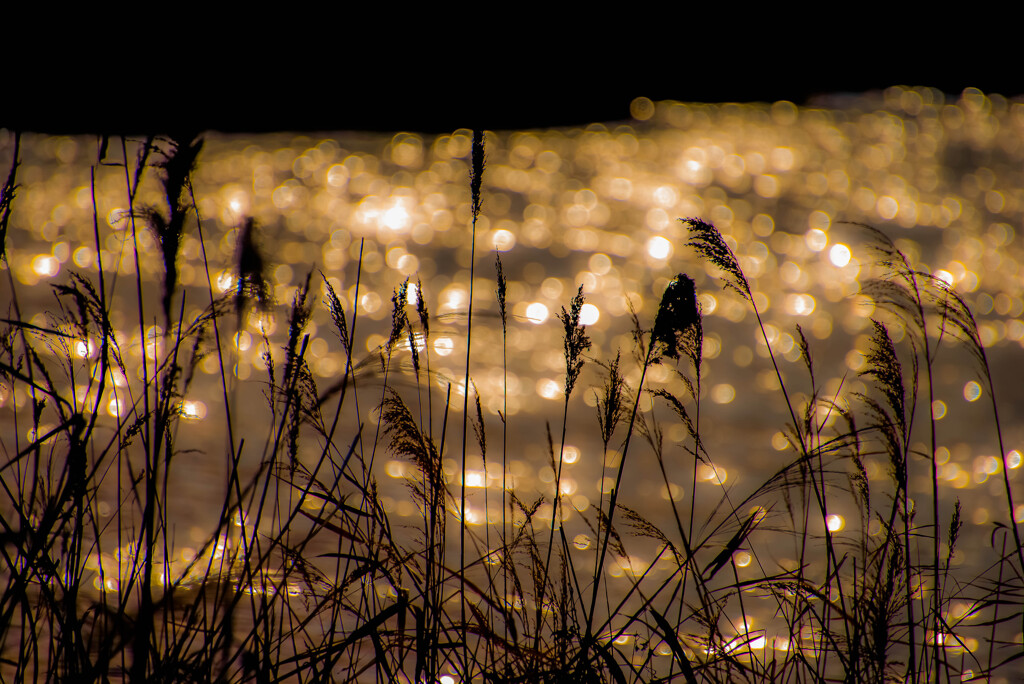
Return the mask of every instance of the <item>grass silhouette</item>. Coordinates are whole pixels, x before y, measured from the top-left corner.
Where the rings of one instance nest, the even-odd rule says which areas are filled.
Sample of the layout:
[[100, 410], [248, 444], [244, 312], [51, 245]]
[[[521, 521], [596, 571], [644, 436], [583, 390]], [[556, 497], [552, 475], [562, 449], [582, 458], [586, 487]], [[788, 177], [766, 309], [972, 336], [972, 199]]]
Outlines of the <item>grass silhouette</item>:
[[[806, 393], [780, 371], [758, 305], [736, 255], [712, 223], [684, 218], [692, 248], [754, 312], [786, 405], [789, 459], [757, 486], [724, 492], [711, 512], [695, 508], [697, 483], [717, 447], [704, 436], [704, 322], [694, 281], [682, 272], [668, 283], [653, 321], [634, 313], [633, 349], [606, 359], [589, 357], [582, 285], [561, 312], [566, 380], [560, 431], [509, 416], [506, 393], [500, 418], [500, 516], [477, 533], [466, 504], [470, 451], [479, 451], [488, 478], [487, 421], [472, 377], [473, 291], [476, 222], [483, 211], [485, 135], [476, 132], [471, 149], [472, 245], [462, 383], [447, 380], [434, 368], [429, 291], [406, 280], [393, 291], [390, 335], [369, 356], [357, 358], [360, 311], [323, 276], [306, 275], [290, 304], [287, 330], [262, 333], [266, 404], [262, 435], [241, 434], [231, 339], [250, 311], [272, 307], [257, 223], [245, 221], [236, 247], [235, 288], [216, 294], [191, 175], [201, 160], [202, 140], [146, 139], [133, 165], [124, 139], [121, 146], [131, 245], [137, 254], [146, 228], [155, 236], [163, 276], [158, 311], [152, 312], [138, 268], [133, 288], [117, 288], [102, 255], [94, 175], [92, 193], [97, 276], [71, 275], [54, 288], [55, 304], [46, 326], [22, 315], [12, 270], [6, 269], [12, 300], [0, 340], [0, 373], [8, 390], [30, 400], [10, 405], [0, 476], [0, 669], [4, 681], [444, 681], [440, 678], [498, 682], [938, 681], [1009, 676], [1020, 670], [1021, 645], [1004, 641], [1004, 625], [1021, 623], [1023, 550], [1014, 519], [1015, 494], [1003, 467], [1004, 508], [993, 532], [993, 561], [975, 577], [950, 564], [964, 525], [960, 503], [939, 500], [933, 389], [936, 353], [952, 343], [965, 346], [990, 396], [995, 440], [1006, 454], [988, 357], [971, 310], [945, 283], [917, 269], [884, 233], [862, 225], [882, 272], [862, 289], [890, 317], [874, 319], [861, 375], [871, 386], [850, 406], [824, 394], [815, 377], [814, 350], [797, 327]], [[218, 366], [226, 474], [215, 527], [191, 558], [174, 558], [175, 463], [196, 368], [212, 356]], [[591, 537], [581, 544], [565, 532], [562, 469], [570, 429], [571, 403], [585, 391], [595, 394], [597, 432], [614, 479], [597, 504], [579, 514]], [[672, 473], [687, 472], [689, 503], [668, 496], [662, 526], [649, 519], [622, 484], [627, 469], [649, 464], [639, 445], [650, 451], [666, 490]], [[554, 478], [550, 493], [522, 492], [508, 473], [508, 431], [544, 436]], [[325, 306], [346, 357], [341, 378], [329, 388], [319, 386], [307, 362], [312, 311]], [[376, 480], [384, 452], [404, 461], [407, 489], [419, 512], [412, 536], [389, 519]], [[200, 314], [188, 318], [177, 269], [183, 236], [193, 225], [203, 250], [207, 296]], [[771, 627], [727, 629], [757, 596], [773, 608]], [[509, 291], [500, 257], [496, 258], [496, 287], [506, 377]], [[138, 207], [135, 197], [143, 174], [157, 173], [167, 207]], [[0, 201], [0, 236], [5, 236], [17, 185], [18, 146]], [[839, 505], [855, 505], [858, 521], [849, 535], [835, 535], [829, 521]], [[763, 550], [781, 538], [797, 551], [796, 567], [777, 567]], [[681, 395], [647, 383], [649, 370], [666, 366], [686, 390]], [[929, 498], [911, 497], [909, 483], [924, 461], [932, 486]], [[113, 310], [134, 310], [134, 339], [117, 333]], [[666, 443], [665, 420], [684, 426], [681, 451]], [[888, 478], [869, 479], [865, 459], [885, 458]], [[654, 563], [635, 568], [630, 550], [653, 549]], [[103, 512], [100, 488], [118, 492], [117, 509]], [[462, 392], [461, 435], [448, 425]], [[348, 420], [376, 406], [376, 425]], [[976, 621], [950, 609], [954, 602], [969, 602]], [[609, 588], [611, 562], [630, 570]], [[928, 434], [930, 454], [914, 453], [920, 433]], [[966, 632], [980, 635], [981, 648], [967, 649]], [[630, 358], [640, 381], [629, 385]], [[242, 464], [258, 451], [256, 470]], [[752, 564], [740, 576], [740, 554]]]

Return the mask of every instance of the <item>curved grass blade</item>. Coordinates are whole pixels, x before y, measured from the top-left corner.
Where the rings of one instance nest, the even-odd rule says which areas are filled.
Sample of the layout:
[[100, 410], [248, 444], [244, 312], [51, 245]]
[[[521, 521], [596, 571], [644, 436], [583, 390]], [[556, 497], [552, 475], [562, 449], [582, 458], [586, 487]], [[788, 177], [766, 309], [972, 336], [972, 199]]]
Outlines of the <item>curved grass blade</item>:
[[688, 660], [675, 632], [669, 623], [662, 615], [652, 608], [649, 609], [656, 622], [662, 636], [671, 649], [679, 664], [687, 684], [697, 684], [697, 680], [691, 665]]

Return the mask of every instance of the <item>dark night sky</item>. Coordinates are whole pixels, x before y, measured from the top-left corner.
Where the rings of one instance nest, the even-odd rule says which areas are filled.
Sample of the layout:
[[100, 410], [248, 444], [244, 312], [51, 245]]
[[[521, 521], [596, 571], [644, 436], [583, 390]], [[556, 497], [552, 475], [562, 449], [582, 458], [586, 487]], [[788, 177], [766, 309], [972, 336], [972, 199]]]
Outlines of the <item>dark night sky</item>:
[[[604, 34], [584, 33], [562, 25], [477, 40], [454, 29], [438, 40], [436, 25], [412, 25], [399, 35], [336, 20], [295, 25], [262, 19], [249, 34], [215, 25], [205, 36], [164, 35], [147, 25], [143, 33], [112, 30], [94, 33], [64, 29], [44, 42], [16, 37], [0, 83], [0, 128], [59, 133], [181, 133], [210, 129], [234, 132], [359, 130], [442, 132], [465, 126], [498, 130], [571, 125], [629, 119], [629, 101], [638, 96], [694, 102], [767, 101], [786, 99], [803, 104], [822, 94], [879, 90], [892, 85], [925, 85], [956, 95], [969, 85], [1008, 96], [1024, 95], [1024, 77], [1003, 54], [1011, 45], [993, 39], [964, 41], [937, 34], [936, 40], [914, 45], [899, 37], [866, 33], [852, 40], [833, 33], [793, 27], [788, 33], [750, 30], [698, 34], [691, 28], [671, 35], [645, 33], [608, 23]], [[112, 37], [151, 34], [152, 40], [114, 40]]]
[[[807, 81], [779, 79], [769, 82], [736, 80], [726, 84], [693, 79], [677, 86], [621, 82], [609, 88], [584, 81], [571, 88], [543, 80], [506, 86], [498, 78], [470, 92], [448, 81], [442, 88], [414, 82], [394, 87], [351, 80], [334, 84], [297, 76], [279, 84], [267, 84], [251, 77], [224, 77], [223, 86], [212, 74], [188, 86], [165, 87], [141, 77], [127, 85], [110, 84], [94, 91], [83, 83], [56, 85], [46, 93], [29, 87], [18, 104], [0, 109], [0, 127], [52, 133], [113, 133], [170, 132], [177, 129], [218, 130], [229, 132], [309, 131], [348, 130], [446, 132], [462, 127], [479, 127], [496, 130], [562, 126], [629, 119], [629, 102], [637, 96], [693, 102], [745, 102], [790, 100], [802, 105], [822, 95], [880, 90], [891, 85], [928, 85], [954, 96], [968, 86], [980, 87], [984, 92], [1017, 95], [996, 79], [927, 79], [837, 78], [814, 85]], [[40, 80], [60, 82], [58, 76], [41, 75]]]

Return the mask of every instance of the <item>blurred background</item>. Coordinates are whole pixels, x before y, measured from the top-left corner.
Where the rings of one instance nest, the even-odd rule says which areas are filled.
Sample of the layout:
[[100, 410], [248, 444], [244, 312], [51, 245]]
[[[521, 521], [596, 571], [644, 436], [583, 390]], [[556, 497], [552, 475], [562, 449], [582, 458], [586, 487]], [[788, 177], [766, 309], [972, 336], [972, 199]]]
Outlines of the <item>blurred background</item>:
[[[373, 362], [389, 331], [392, 293], [407, 278], [419, 285], [437, 324], [430, 329], [434, 396], [453, 386], [452, 410], [460, 412], [470, 265], [469, 125], [487, 129], [482, 216], [477, 226], [472, 377], [480, 394], [493, 448], [504, 412], [510, 424], [509, 471], [518, 488], [554, 493], [544, 425], [560, 428], [564, 369], [560, 311], [582, 285], [591, 357], [572, 405], [563, 489], [575, 514], [591, 511], [614, 474], [593, 429], [598, 364], [632, 349], [630, 308], [649, 326], [668, 281], [681, 271], [694, 277], [706, 321], [702, 429], [714, 463], [699, 466], [699, 515], [709, 515], [726, 490], [740, 498], [794, 456], [785, 439], [786, 411], [764, 341], [750, 311], [688, 247], [683, 217], [700, 217], [719, 227], [751, 282], [771, 343], [796, 404], [810, 397], [795, 326], [807, 334], [821, 394], [849, 407], [869, 388], [861, 377], [873, 310], [859, 286], [874, 273], [864, 222], [886, 233], [917, 267], [956, 288], [973, 308], [994, 369], [1008, 452], [999, 454], [984, 391], [967, 354], [952, 343], [940, 352], [935, 404], [917, 410], [938, 417], [942, 497], [963, 499], [967, 524], [977, 526], [955, 563], [982, 563], [992, 522], [1003, 519], [1001, 470], [1018, 482], [1024, 438], [1024, 386], [1018, 380], [1024, 324], [1024, 101], [977, 87], [879, 87], [855, 79], [823, 92], [804, 83], [762, 89], [753, 76], [723, 85], [696, 80], [682, 88], [623, 97], [570, 81], [555, 99], [523, 82], [463, 93], [460, 82], [405, 78], [363, 94], [344, 77], [309, 85], [287, 69], [262, 92], [247, 88], [252, 78], [224, 72], [192, 89], [186, 78], [162, 90], [88, 89], [90, 97], [62, 86], [0, 114], [0, 169], [10, 168], [14, 128], [26, 130], [6, 254], [24, 319], [43, 325], [55, 303], [49, 287], [75, 270], [95, 277], [98, 257], [124, 288], [139, 269], [154, 312], [159, 295], [159, 258], [150, 234], [142, 232], [138, 265], [132, 255], [120, 140], [113, 137], [95, 174], [102, 244], [94, 244], [89, 174], [102, 146], [97, 133], [127, 133], [125, 149], [132, 163], [144, 133], [204, 134], [194, 184], [215, 291], [227, 292], [237, 283], [233, 262], [239, 229], [250, 216], [267, 259], [276, 308], [247, 316], [231, 338], [233, 398], [240, 415], [255, 417], [264, 407], [263, 332], [278, 354], [289, 302], [310, 271], [318, 303], [324, 275], [360, 319], [355, 352], [369, 363], [362, 387], [368, 398], [344, 426], [376, 421]], [[179, 437], [182, 451], [171, 476], [184, 496], [168, 505], [197, 544], [219, 512], [194, 503], [222, 499], [224, 469], [216, 361], [206, 358], [184, 408], [189, 426]], [[668, 453], [679, 466], [668, 484], [649, 477], [654, 463], [647, 447], [633, 446], [638, 467], [627, 471], [628, 504], [656, 519], [687, 492], [692, 459], [680, 448], [687, 434], [662, 411]], [[326, 399], [345, 363], [326, 310], [317, 307], [307, 358]], [[199, 313], [207, 295], [201, 245], [192, 231], [182, 244], [180, 269], [187, 321]], [[385, 508], [414, 523], [417, 513], [404, 487], [408, 464], [379, 454]], [[475, 525], [495, 521], [482, 493], [501, 486], [494, 450], [487, 465], [474, 453], [468, 477]], [[502, 368], [493, 263], [499, 253], [509, 280], [508, 373]], [[133, 320], [134, 295], [123, 290], [115, 319], [137, 364], [142, 343]], [[413, 396], [425, 396], [409, 364], [406, 344], [393, 382]], [[647, 375], [650, 385], [682, 394], [682, 384], [666, 366]], [[930, 493], [927, 463], [919, 458], [912, 467], [911, 492]], [[837, 532], [858, 519], [851, 502], [837, 498]], [[149, 170], [137, 203], [158, 205], [159, 188]], [[868, 458], [868, 477], [885, 488], [887, 462]], [[5, 422], [20, 398], [7, 387], [0, 397]], [[259, 443], [266, 424], [254, 418], [242, 429]], [[764, 551], [783, 568], [792, 561], [781, 547]], [[155, 321], [147, 332], [157, 350], [164, 332]], [[354, 285], [362, 249], [362, 278], [358, 298]], [[838, 416], [825, 411], [818, 418], [831, 428]], [[14, 299], [5, 277], [0, 302]], [[635, 387], [640, 375], [631, 365], [626, 377]]]

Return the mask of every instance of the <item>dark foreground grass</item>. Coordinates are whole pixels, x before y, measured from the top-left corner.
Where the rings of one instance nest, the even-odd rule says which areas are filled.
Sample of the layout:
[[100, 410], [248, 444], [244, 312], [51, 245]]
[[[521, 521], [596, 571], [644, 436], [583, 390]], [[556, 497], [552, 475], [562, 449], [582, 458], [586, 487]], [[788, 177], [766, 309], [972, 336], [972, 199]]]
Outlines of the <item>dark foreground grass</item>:
[[[668, 286], [653, 321], [634, 316], [635, 348], [609, 359], [589, 358], [582, 287], [562, 311], [566, 381], [562, 414], [548, 419], [547, 444], [556, 481], [545, 495], [500, 486], [500, 521], [482, 527], [466, 524], [466, 459], [470, 450], [506, 469], [509, 423], [500, 412], [501, 439], [490, 439], [467, 352], [463, 382], [440, 383], [432, 370], [430, 293], [398, 284], [388, 340], [369, 359], [357, 359], [359, 316], [323, 277], [312, 271], [295, 295], [282, 336], [264, 335], [267, 397], [264, 434], [242, 436], [230, 341], [250, 309], [270, 306], [264, 264], [249, 221], [239, 233], [236, 288], [218, 297], [207, 266], [204, 311], [188, 320], [176, 264], [185, 230], [207, 245], [190, 180], [202, 141], [152, 138], [133, 161], [120, 142], [133, 249], [147, 230], [160, 250], [163, 288], [155, 311], [138, 278], [127, 288], [99, 258], [93, 276], [72, 274], [53, 289], [57, 302], [44, 326], [22, 316], [15, 280], [6, 269], [11, 297], [0, 337], [0, 372], [7, 394], [28, 397], [5, 408], [0, 475], [0, 670], [3, 681], [304, 681], [498, 681], [502, 682], [943, 681], [1013, 679], [1021, 670], [1021, 645], [1006, 636], [1021, 632], [1024, 552], [1013, 517], [1014, 495], [1004, 467], [1002, 512], [992, 529], [992, 561], [970, 577], [952, 562], [963, 524], [960, 503], [939, 500], [936, 423], [930, 412], [936, 353], [946, 344], [966, 347], [991, 399], [992, 439], [1005, 454], [991, 369], [969, 307], [940, 281], [917, 270], [883, 233], [863, 226], [881, 270], [862, 287], [886, 318], [874, 321], [862, 373], [872, 388], [852, 405], [823, 394], [815, 379], [814, 352], [797, 326], [805, 378], [787, 380], [772, 357], [787, 412], [788, 461], [757, 487], [725, 491], [715, 510], [701, 513], [694, 505], [699, 469], [713, 460], [714, 446], [702, 437], [704, 324], [693, 280], [681, 272]], [[219, 399], [209, 413], [223, 424], [224, 487], [215, 528], [194, 556], [175, 560], [171, 478], [197, 365], [208, 355], [218, 359]], [[614, 483], [581, 517], [591, 539], [584, 543], [566, 533], [561, 481], [570, 405], [593, 377], [598, 377], [596, 424]], [[637, 445], [648, 446], [663, 484], [685, 467], [691, 487], [681, 502], [670, 496], [656, 525], [621, 486], [626, 468], [652, 458]], [[692, 247], [750, 307], [769, 342], [751, 287], [720, 232], [700, 219], [685, 219]], [[414, 536], [395, 528], [384, 509], [374, 478], [385, 453], [408, 461], [409, 490], [421, 514]], [[330, 389], [317, 386], [306, 360], [312, 310], [325, 306], [347, 357], [343, 373]], [[142, 362], [137, 369], [110, 319], [112, 310], [132, 311]], [[484, 137], [474, 135], [471, 186], [474, 233], [484, 170]], [[5, 235], [17, 186], [17, 148], [0, 203], [0, 235]], [[145, 174], [156, 175], [164, 206], [136, 206], [137, 189]], [[840, 540], [827, 523], [832, 511], [853, 502], [859, 515]], [[752, 600], [768, 600], [775, 620], [754, 630], [743, 618]], [[649, 369], [668, 365], [684, 392], [647, 387]], [[788, 544], [800, 562], [780, 568], [763, 551], [765, 544]], [[498, 258], [496, 288], [503, 338], [508, 328], [505, 275]], [[342, 416], [362, 406], [377, 406], [377, 423], [352, 426]], [[682, 446], [665, 444], [666, 420], [682, 423], [688, 438]], [[911, 497], [909, 481], [925, 471], [932, 482], [930, 497]], [[868, 457], [888, 463], [887, 478], [869, 480], [864, 463]], [[630, 548], [653, 549], [654, 564], [633, 568]], [[117, 509], [104, 512], [100, 490], [117, 492]], [[609, 566], [632, 569], [609, 587]], [[625, 383], [630, 362], [637, 364], [639, 384]], [[157, 318], [164, 322], [159, 340], [146, 337]], [[442, 465], [447, 456], [463, 463], [455, 474]], [[740, 553], [758, 570], [738, 572]], [[96, 252], [105, 238], [94, 215]], [[475, 322], [466, 317], [467, 351]], [[116, 553], [113, 567], [95, 560]]]

